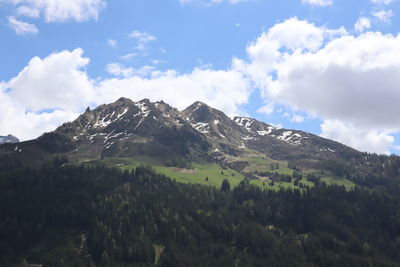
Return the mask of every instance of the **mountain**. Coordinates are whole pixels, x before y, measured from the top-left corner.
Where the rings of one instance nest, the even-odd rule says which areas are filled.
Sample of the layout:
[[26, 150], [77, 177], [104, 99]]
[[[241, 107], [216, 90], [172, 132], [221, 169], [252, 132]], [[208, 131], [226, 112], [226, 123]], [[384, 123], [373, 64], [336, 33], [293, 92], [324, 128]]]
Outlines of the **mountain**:
[[[228, 172], [239, 181], [244, 178], [253, 182], [273, 186], [277, 181], [279, 186], [294, 185], [293, 179], [298, 181], [300, 176], [310, 177], [309, 181], [322, 181], [328, 183], [338, 183], [351, 188], [355, 184], [365, 184], [366, 179], [376, 181], [379, 177], [400, 176], [400, 159], [395, 156], [389, 157], [363, 153], [342, 144], [302, 131], [278, 128], [252, 118], [240, 117], [230, 118], [222, 112], [201, 102], [196, 102], [181, 111], [161, 101], [153, 103], [147, 99], [135, 102], [127, 98], [120, 98], [114, 103], [101, 105], [93, 110], [89, 108], [74, 121], [63, 124], [54, 131], [43, 135], [37, 139], [16, 144], [7, 144], [0, 146], [0, 169], [18, 166], [39, 166], [44, 162], [52, 160], [55, 155], [67, 157], [70, 161], [79, 163], [98, 162], [115, 166], [136, 166], [140, 164], [150, 164], [157, 167], [163, 172], [176, 179], [188, 182], [200, 182], [209, 181], [209, 176], [221, 173], [217, 185], [222, 181], [224, 170]], [[303, 179], [303, 186], [312, 186]]]
[[0, 145], [0, 266], [271, 266], [400, 266], [400, 161], [400, 157], [362, 153], [339, 143], [302, 131], [278, 128], [251, 118], [241, 117], [230, 118], [220, 111], [199, 101], [180, 111], [161, 101], [153, 103], [146, 99], [137, 102], [123, 97], [116, 102], [93, 109], [89, 108], [74, 121], [66, 123], [34, 140], [12, 144], [8, 143]]
[[114, 103], [107, 105], [102, 105], [93, 110], [89, 109], [73, 122], [64, 124], [53, 133], [66, 138], [74, 150], [70, 154], [88, 158], [109, 157], [118, 157], [123, 158], [144, 155], [161, 159], [173, 157], [188, 160], [220, 158], [232, 156], [241, 157], [246, 154], [253, 153], [262, 154], [277, 160], [295, 161], [297, 165], [311, 167], [315, 161], [330, 158], [340, 158], [343, 153], [360, 155], [361, 153], [341, 144], [304, 132], [293, 130], [279, 129], [254, 119], [238, 117], [231, 119], [222, 112], [213, 108], [202, 102], [196, 102], [184, 110], [180, 111], [163, 102], [157, 102], [153, 103], [146, 99], [136, 102], [126, 98], [121, 98]]
[[0, 136], [0, 144], [9, 143], [18, 143], [20, 142], [18, 138], [12, 135], [9, 135], [5, 136]]

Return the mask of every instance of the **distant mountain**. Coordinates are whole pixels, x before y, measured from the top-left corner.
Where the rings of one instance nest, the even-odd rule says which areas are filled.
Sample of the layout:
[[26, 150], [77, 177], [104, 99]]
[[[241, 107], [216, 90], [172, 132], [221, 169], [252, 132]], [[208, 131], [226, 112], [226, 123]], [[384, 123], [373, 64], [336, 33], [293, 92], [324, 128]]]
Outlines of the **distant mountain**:
[[18, 143], [20, 142], [18, 138], [12, 135], [9, 135], [5, 136], [0, 136], [0, 144], [9, 143]]
[[159, 166], [178, 167], [182, 169], [169, 169], [167, 175], [177, 174], [177, 178], [189, 181], [185, 174], [191, 174], [196, 178], [195, 182], [204, 182], [200, 175], [195, 175], [197, 170], [193, 170], [192, 164], [201, 164], [205, 170], [205, 162], [216, 164], [222, 178], [223, 169], [234, 170], [246, 179], [260, 181], [264, 184], [274, 186], [274, 182], [288, 181], [294, 186], [292, 178], [298, 180], [302, 177], [310, 177], [310, 181], [316, 182], [321, 181], [351, 186], [355, 184], [372, 186], [379, 185], [381, 177], [400, 177], [400, 158], [396, 156], [387, 156], [363, 153], [342, 144], [302, 131], [278, 128], [252, 118], [240, 117], [230, 118], [222, 112], [201, 102], [196, 102], [181, 111], [161, 101], [153, 102], [146, 99], [136, 102], [126, 98], [121, 98], [114, 103], [101, 105], [93, 110], [89, 108], [74, 121], [63, 124], [54, 131], [43, 135], [37, 139], [16, 144], [5, 144], [0, 147], [0, 168], [10, 168], [18, 166], [39, 166], [55, 156], [67, 156], [73, 163], [100, 162], [116, 166], [129, 163], [133, 166], [144, 163]]
[[[130, 157], [140, 155], [162, 158], [176, 157], [191, 160], [230, 156], [240, 156], [251, 151], [269, 156], [275, 159], [296, 161], [300, 165], [312, 165], [316, 159], [340, 158], [343, 153], [348, 154], [360, 155], [361, 153], [342, 144], [300, 131], [283, 129], [279, 129], [251, 118], [236, 117], [231, 119], [222, 112], [213, 108], [202, 102], [196, 102], [184, 110], [180, 111], [163, 102], [157, 102], [153, 103], [146, 99], [136, 102], [126, 98], [122, 98], [112, 104], [102, 105], [93, 110], [89, 109], [74, 121], [61, 126], [53, 133], [67, 139], [70, 146], [70, 153], [90, 158], [107, 157]], [[47, 139], [45, 134], [39, 141]], [[53, 149], [58, 146], [53, 145], [48, 148]]]
[[224, 113], [199, 101], [180, 111], [161, 101], [153, 103], [146, 99], [136, 102], [126, 98], [122, 98], [113, 103], [87, 110], [75, 120], [66, 123], [34, 140], [18, 143], [7, 143], [0, 145], [0, 255], [1, 266], [28, 266], [32, 263], [45, 266], [348, 266], [399, 266], [400, 200], [400, 157], [363, 153], [334, 141], [301, 131], [278, 128], [252, 118], [240, 117], [229, 118]]

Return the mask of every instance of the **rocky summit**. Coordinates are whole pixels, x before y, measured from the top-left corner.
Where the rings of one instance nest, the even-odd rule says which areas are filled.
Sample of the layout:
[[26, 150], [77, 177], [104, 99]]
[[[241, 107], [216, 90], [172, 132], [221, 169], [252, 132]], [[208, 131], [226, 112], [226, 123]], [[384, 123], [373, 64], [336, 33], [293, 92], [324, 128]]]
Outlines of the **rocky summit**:
[[196, 102], [182, 111], [178, 110], [163, 102], [151, 102], [147, 99], [136, 102], [126, 98], [122, 98], [108, 105], [102, 105], [92, 110], [88, 109], [73, 122], [63, 124], [53, 133], [64, 137], [73, 149], [67, 153], [83, 155], [90, 158], [99, 157], [128, 157], [138, 155], [146, 155], [156, 157], [180, 157], [192, 160], [198, 158], [222, 158], [228, 156], [238, 156], [251, 152], [267, 155], [276, 159], [290, 159], [304, 165], [310, 165], [317, 159], [336, 158], [345, 153], [359, 154], [359, 152], [341, 144], [306, 132], [278, 128], [251, 118], [239, 117], [230, 118], [221, 111], [213, 108], [202, 102]]
[[[46, 133], [37, 139], [16, 144], [3, 144], [0, 148], [0, 167], [7, 168], [17, 166], [39, 166], [57, 156], [65, 156], [73, 162], [106, 162], [114, 166], [128, 163], [134, 166], [145, 164], [184, 168], [167, 170], [168, 174], [179, 175], [183, 180], [185, 173], [195, 175], [202, 168], [206, 168], [205, 161], [211, 164], [222, 173], [226, 169], [238, 172], [242, 178], [269, 181], [276, 171], [279, 175], [291, 175], [295, 172], [309, 176], [329, 179], [333, 177], [338, 181], [347, 181], [347, 177], [355, 176], [361, 181], [372, 172], [378, 172], [377, 175], [390, 171], [398, 158], [363, 153], [337, 142], [323, 138], [313, 134], [297, 130], [279, 128], [252, 118], [242, 117], [229, 117], [224, 113], [201, 102], [196, 102], [181, 111], [162, 101], [155, 102], [145, 99], [135, 102], [127, 98], [120, 98], [114, 103], [101, 105], [94, 109], [89, 108], [74, 121], [65, 123], [52, 132]], [[197, 171], [192, 169], [192, 164], [200, 164]], [[199, 182], [199, 174], [194, 182]]]
[[0, 144], [9, 143], [18, 143], [19, 141], [20, 140], [16, 137], [12, 135], [8, 135], [6, 136], [0, 136]]

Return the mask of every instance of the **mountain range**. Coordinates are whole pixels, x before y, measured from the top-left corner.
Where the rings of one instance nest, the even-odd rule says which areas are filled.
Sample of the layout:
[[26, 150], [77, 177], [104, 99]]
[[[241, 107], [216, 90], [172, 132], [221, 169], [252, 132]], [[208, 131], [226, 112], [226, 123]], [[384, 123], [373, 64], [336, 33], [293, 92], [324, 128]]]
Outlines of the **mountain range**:
[[[65, 123], [52, 132], [46, 133], [37, 139], [16, 144], [6, 144], [0, 147], [0, 167], [29, 166], [37, 166], [52, 159], [55, 155], [68, 157], [69, 161], [75, 163], [89, 163], [100, 162], [116, 166], [136, 166], [140, 164], [149, 164], [160, 167], [160, 172], [165, 172], [174, 178], [190, 180], [187, 176], [199, 173], [200, 165], [222, 171], [227, 170], [237, 174], [236, 178], [241, 177], [257, 183], [270, 184], [274, 181], [283, 181], [272, 177], [293, 176], [293, 172], [329, 183], [337, 183], [347, 186], [352, 186], [367, 175], [375, 174], [380, 176], [387, 175], [389, 170], [397, 175], [398, 157], [363, 153], [337, 142], [306, 132], [295, 130], [278, 128], [255, 119], [244, 117], [229, 117], [222, 112], [201, 102], [196, 102], [181, 111], [162, 101], [152, 102], [147, 99], [135, 102], [127, 98], [120, 98], [115, 103], [101, 105], [91, 111], [90, 107], [74, 121]], [[197, 177], [194, 182], [202, 182], [203, 177]]]
[[74, 121], [65, 123], [55, 130], [30, 141], [0, 144], [0, 266], [265, 266], [400, 266], [400, 157], [363, 153], [341, 144], [306, 132], [279, 128], [248, 117], [230, 117], [202, 102], [196, 102], [181, 111], [163, 102], [152, 102], [146, 99], [136, 102], [122, 97], [114, 103], [102, 105], [92, 110], [89, 108]]

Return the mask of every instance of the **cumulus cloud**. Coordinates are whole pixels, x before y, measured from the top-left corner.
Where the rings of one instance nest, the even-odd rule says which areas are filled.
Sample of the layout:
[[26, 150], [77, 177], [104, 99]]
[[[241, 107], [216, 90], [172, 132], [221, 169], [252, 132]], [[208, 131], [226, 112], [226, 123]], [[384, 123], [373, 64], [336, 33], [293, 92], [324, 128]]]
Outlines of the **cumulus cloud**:
[[234, 58], [233, 63], [235, 68], [249, 75], [258, 88], [268, 89], [269, 84], [272, 80], [271, 72], [275, 72], [276, 67], [278, 62], [284, 61], [287, 56], [291, 54], [301, 54], [308, 51], [311, 52], [319, 50], [326, 40], [330, 40], [342, 36], [347, 35], [347, 31], [343, 28], [331, 30], [324, 27], [318, 27], [306, 21], [299, 20], [295, 17], [275, 25], [266, 32], [263, 32], [256, 40], [247, 47], [247, 53], [250, 59], [250, 64], [240, 59]]
[[339, 141], [345, 144], [351, 144], [355, 148], [361, 151], [366, 152], [373, 152], [381, 154], [390, 154], [388, 149], [394, 142], [394, 138], [389, 132], [361, 128], [335, 120], [327, 120], [321, 125], [322, 133], [323, 137]]
[[37, 27], [35, 25], [18, 20], [14, 17], [10, 16], [12, 17], [8, 17], [8, 25], [14, 30], [16, 34], [21, 35], [33, 34], [37, 34], [39, 31]]
[[173, 70], [159, 71], [153, 67], [147, 66], [138, 69], [128, 68], [116, 63], [108, 65], [106, 69], [118, 77], [109, 79], [103, 78], [93, 80], [88, 77], [86, 70], [90, 59], [83, 57], [83, 50], [78, 48], [72, 51], [64, 51], [52, 54], [42, 59], [38, 57], [33, 58], [23, 70], [15, 77], [8, 81], [0, 83], [0, 111], [2, 115], [0, 119], [0, 128], [1, 132], [14, 134], [23, 140], [34, 138], [46, 131], [52, 130], [57, 126], [76, 117], [88, 105], [94, 106], [115, 101], [123, 95], [137, 101], [143, 98], [149, 98], [153, 101], [163, 100], [178, 108], [182, 109], [198, 100], [209, 103], [231, 115], [239, 113], [240, 105], [247, 103], [251, 90], [251, 86], [243, 74], [233, 69], [224, 70], [202, 69], [195, 68], [192, 72], [182, 74]]
[[[268, 114], [275, 112], [274, 106], [284, 105], [289, 107], [288, 118], [294, 122], [300, 122], [311, 116], [320, 118], [323, 122], [321, 126], [323, 136], [334, 139], [362, 150], [381, 153], [386, 153], [394, 141], [393, 134], [400, 131], [398, 98], [400, 100], [400, 36], [369, 32], [353, 36], [342, 28], [330, 29], [325, 26], [320, 27], [308, 22], [293, 18], [276, 25], [262, 34], [247, 47], [248, 60], [234, 58], [230, 69], [216, 70], [210, 66], [203, 68], [196, 68], [187, 73], [180, 73], [175, 70], [160, 71], [152, 67], [130, 68], [117, 63], [111, 64], [105, 68], [116, 78], [100, 78], [93, 80], [88, 77], [86, 70], [90, 59], [83, 57], [83, 50], [64, 51], [52, 54], [45, 58], [33, 58], [25, 68], [13, 79], [0, 83], [2, 108], [11, 112], [6, 114], [20, 114], [15, 121], [4, 124], [5, 119], [0, 119], [1, 130], [12, 133], [18, 127], [10, 125], [14, 123], [29, 130], [25, 135], [31, 138], [46, 129], [40, 119], [60, 123], [81, 111], [88, 105], [95, 105], [112, 102], [122, 96], [138, 100], [149, 97], [152, 101], [163, 100], [181, 109], [199, 99], [231, 115], [239, 113], [241, 105], [246, 104], [254, 88], [259, 88], [262, 97], [267, 105], [258, 111]], [[25, 126], [27, 114], [32, 116]], [[146, 38], [137, 33], [134, 38]], [[42, 113], [46, 109], [50, 109], [49, 113]]]
[[333, 4], [333, 0], [302, 0], [303, 3], [316, 6], [328, 6]]
[[[248, 46], [249, 61], [236, 59], [235, 67], [248, 74], [262, 91], [262, 96], [267, 103], [271, 101], [286, 105], [295, 111], [304, 111], [325, 121], [326, 125], [331, 121], [338, 121], [347, 127], [338, 127], [337, 131], [343, 131], [342, 135], [332, 134], [325, 125], [324, 135], [328, 136], [352, 146], [375, 152], [387, 151], [393, 139], [388, 137], [388, 133], [398, 132], [400, 128], [400, 122], [397, 117], [400, 112], [400, 107], [397, 103], [400, 98], [400, 36], [386, 35], [379, 33], [365, 33], [358, 36], [353, 36], [346, 33], [332, 35], [332, 30], [322, 27], [318, 27], [308, 22], [293, 19], [274, 26], [265, 32], [253, 43]], [[355, 138], [341, 138], [354, 130], [357, 137], [356, 129], [368, 129], [372, 136], [378, 136], [381, 141], [373, 143], [366, 139], [360, 139], [362, 144], [355, 142]], [[292, 31], [287, 29], [296, 29], [296, 24], [298, 31]], [[292, 39], [297, 41], [287, 42]]]
[[336, 118], [344, 121], [348, 120], [360, 125], [388, 128], [393, 127], [400, 128], [400, 122], [395, 118], [400, 110], [400, 106], [395, 104], [400, 97], [399, 83], [400, 63], [398, 59], [400, 55], [400, 38], [389, 35], [383, 35], [379, 33], [367, 33], [357, 37], [347, 36], [334, 40], [314, 53], [292, 54], [276, 66], [278, 78], [272, 82], [268, 92], [271, 97], [283, 100], [299, 109], [313, 113], [326, 118]]
[[14, 5], [18, 14], [31, 17], [39, 17], [40, 14], [45, 18], [46, 22], [64, 22], [68, 20], [73, 20], [79, 22], [86, 21], [92, 19], [97, 19], [100, 11], [105, 7], [105, 1], [103, 0], [30, 0], [5, 0], [4, 2]]
[[127, 78], [113, 79], [108, 79], [99, 83], [97, 88], [101, 98], [105, 102], [110, 102], [116, 100], [121, 96], [125, 96], [135, 100], [145, 98], [149, 98], [154, 101], [163, 100], [181, 110], [197, 100], [203, 101], [232, 115], [237, 114], [241, 105], [247, 103], [251, 90], [248, 82], [240, 72], [233, 70], [219, 71], [208, 69], [194, 69], [191, 73], [185, 74], [180, 74], [175, 71], [171, 70], [163, 72], [153, 72], [151, 78], [144, 78], [137, 76]]
[[357, 21], [354, 26], [355, 31], [360, 32], [364, 32], [366, 30], [371, 28], [371, 22], [369, 18], [365, 17], [360, 17]]
[[27, 111], [24, 107], [16, 103], [8, 94], [4, 93], [0, 89], [0, 102], [2, 103], [0, 106], [0, 112], [3, 116], [0, 116], [0, 134], [4, 135], [12, 133], [22, 140], [30, 139], [39, 136], [45, 132], [51, 131], [64, 122], [70, 121], [77, 117], [79, 114], [66, 110], [57, 110], [50, 113], [45, 113], [39, 114]]
[[6, 83], [6, 86], [11, 89], [10, 96], [14, 101], [28, 110], [37, 112], [46, 109], [62, 109], [78, 111], [86, 105], [93, 97], [93, 87], [85, 71], [85, 67], [89, 63], [89, 59], [82, 57], [83, 49], [76, 49], [72, 51], [64, 51], [52, 54], [45, 58], [34, 57], [22, 71], [15, 77]]

